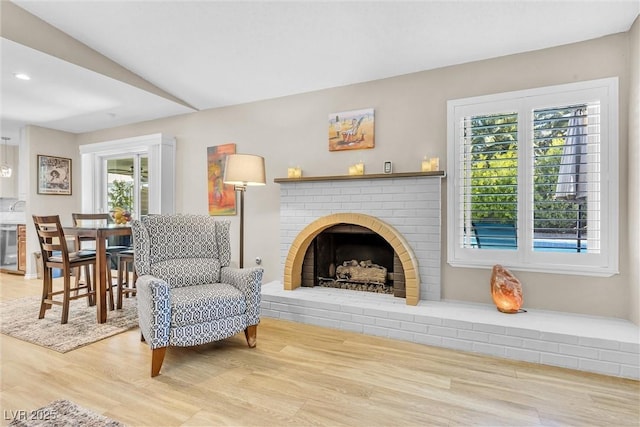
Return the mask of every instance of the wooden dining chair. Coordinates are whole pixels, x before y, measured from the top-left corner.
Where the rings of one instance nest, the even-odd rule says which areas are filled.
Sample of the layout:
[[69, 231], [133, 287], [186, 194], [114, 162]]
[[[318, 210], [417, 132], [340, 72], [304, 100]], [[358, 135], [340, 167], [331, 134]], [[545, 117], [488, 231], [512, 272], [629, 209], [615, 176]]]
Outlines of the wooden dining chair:
[[[38, 319], [44, 318], [46, 312], [53, 304], [62, 306], [61, 324], [67, 324], [69, 315], [69, 301], [81, 298], [88, 298], [89, 305], [95, 305], [95, 293], [91, 280], [95, 283], [95, 265], [96, 261], [95, 252], [91, 251], [69, 251], [66, 238], [58, 215], [48, 216], [40, 216], [32, 215], [40, 246], [43, 265], [43, 283], [41, 305]], [[72, 287], [71, 282], [71, 271], [84, 266], [86, 270], [85, 283], [80, 283]], [[62, 290], [53, 291], [53, 269], [61, 269], [64, 284]], [[93, 264], [93, 275], [89, 274], [90, 268]], [[56, 295], [61, 295], [62, 299], [54, 299]]]

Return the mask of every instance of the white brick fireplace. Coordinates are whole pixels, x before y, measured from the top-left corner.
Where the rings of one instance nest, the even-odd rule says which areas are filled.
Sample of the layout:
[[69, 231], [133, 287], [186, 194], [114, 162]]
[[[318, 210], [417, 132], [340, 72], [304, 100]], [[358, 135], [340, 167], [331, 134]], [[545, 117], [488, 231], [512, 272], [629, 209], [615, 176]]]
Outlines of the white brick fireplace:
[[376, 223], [368, 226], [391, 242], [402, 241], [396, 253], [405, 252], [410, 260], [418, 288], [416, 292], [417, 299], [409, 304], [415, 304], [419, 299], [439, 301], [441, 293], [440, 280], [441, 258], [440, 224], [441, 212], [441, 176], [426, 174], [397, 176], [377, 175], [373, 177], [364, 177], [310, 181], [293, 180], [281, 183], [280, 211], [281, 237], [281, 263], [284, 277], [288, 279], [290, 273], [287, 259], [291, 260], [308, 234], [318, 230], [308, 230], [309, 225], [316, 224], [320, 227], [331, 225], [324, 222], [323, 218], [347, 218], [350, 214], [354, 219], [353, 224], [363, 219], [362, 214]]
[[[515, 315], [500, 313], [491, 305], [441, 301], [440, 200], [442, 173], [404, 174], [292, 179], [276, 179], [281, 186], [280, 256], [283, 280], [264, 284], [262, 292], [262, 316], [277, 318], [367, 334], [507, 358], [635, 379], [640, 379], [640, 328], [625, 320], [534, 310]], [[330, 288], [285, 286], [288, 274], [300, 274], [291, 264], [293, 251], [309, 240], [300, 237], [308, 232], [310, 224], [323, 224], [321, 218], [332, 218], [343, 214], [365, 215], [377, 218], [383, 225], [383, 237], [397, 240], [393, 233], [399, 233], [416, 268], [416, 280], [419, 296], [414, 306], [409, 301], [409, 286], [406, 300], [389, 295]]]

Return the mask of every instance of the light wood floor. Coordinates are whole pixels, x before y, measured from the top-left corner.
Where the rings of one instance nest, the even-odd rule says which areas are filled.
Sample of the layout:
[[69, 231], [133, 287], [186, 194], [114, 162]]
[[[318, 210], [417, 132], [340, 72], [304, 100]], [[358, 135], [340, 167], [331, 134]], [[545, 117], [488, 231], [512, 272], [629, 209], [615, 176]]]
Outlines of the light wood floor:
[[[1, 406], [4, 426], [8, 423], [9, 411], [36, 409], [56, 399], [64, 398], [132, 426], [202, 426], [217, 425], [240, 426], [412, 426], [507, 425], [640, 426], [640, 382], [489, 357], [266, 318], [258, 328], [258, 348], [248, 349], [243, 334], [224, 341], [195, 348], [169, 348], [160, 377], [150, 378], [150, 350], [140, 339], [136, 329], [67, 353], [62, 354], [1, 335]], [[40, 294], [40, 281], [2, 274], [0, 278], [1, 300]]]

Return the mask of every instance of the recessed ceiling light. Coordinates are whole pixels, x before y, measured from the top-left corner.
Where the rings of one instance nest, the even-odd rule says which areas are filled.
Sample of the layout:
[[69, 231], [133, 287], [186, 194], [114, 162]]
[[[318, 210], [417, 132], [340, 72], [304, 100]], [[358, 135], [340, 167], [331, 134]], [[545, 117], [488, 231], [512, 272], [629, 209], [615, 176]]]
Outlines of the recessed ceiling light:
[[31, 79], [30, 76], [24, 73], [14, 73], [15, 78], [22, 80], [29, 80]]

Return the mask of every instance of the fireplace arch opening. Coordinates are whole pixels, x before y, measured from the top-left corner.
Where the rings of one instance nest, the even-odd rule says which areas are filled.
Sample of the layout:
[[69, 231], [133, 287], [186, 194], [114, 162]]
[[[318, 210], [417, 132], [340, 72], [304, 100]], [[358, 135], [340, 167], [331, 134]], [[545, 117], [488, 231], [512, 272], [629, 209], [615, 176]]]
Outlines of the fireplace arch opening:
[[284, 266], [284, 290], [292, 290], [301, 287], [304, 259], [308, 249], [318, 235], [329, 228], [342, 224], [352, 225], [366, 228], [384, 239], [391, 247], [396, 254], [404, 274], [404, 280], [406, 300], [407, 305], [416, 305], [420, 298], [418, 268], [416, 258], [412, 250], [400, 233], [392, 227], [379, 219], [369, 215], [353, 213], [338, 213], [322, 217], [312, 222], [299, 233], [290, 246]]
[[302, 287], [309, 287], [318, 286], [390, 294], [399, 297], [405, 298], [404, 274], [401, 264], [391, 245], [380, 235], [367, 228], [351, 224], [339, 224], [327, 228], [318, 234], [307, 249], [303, 263], [302, 278]]

